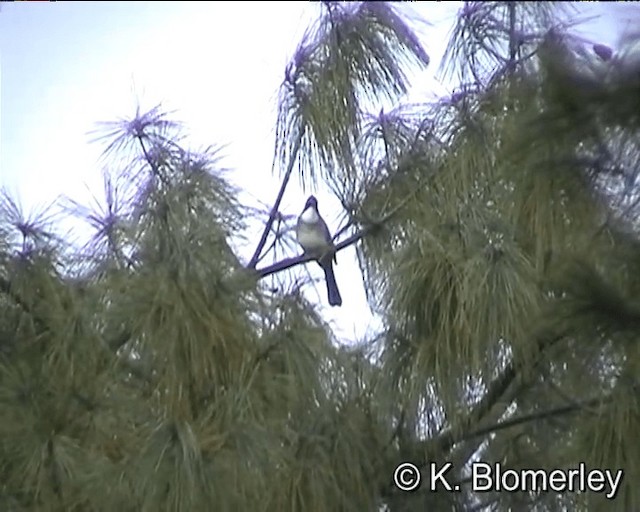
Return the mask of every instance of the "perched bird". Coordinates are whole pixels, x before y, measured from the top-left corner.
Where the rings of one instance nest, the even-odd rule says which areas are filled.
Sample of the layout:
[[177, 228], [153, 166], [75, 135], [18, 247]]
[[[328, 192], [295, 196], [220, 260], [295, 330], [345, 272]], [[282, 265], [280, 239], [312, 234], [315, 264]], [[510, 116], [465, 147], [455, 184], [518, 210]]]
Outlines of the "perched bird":
[[304, 250], [305, 254], [312, 256], [316, 259], [324, 271], [327, 287], [328, 301], [331, 306], [341, 306], [342, 301], [335, 278], [333, 268], [333, 262], [335, 259], [335, 248], [328, 228], [325, 222], [319, 214], [317, 200], [312, 194], [308, 199], [302, 212], [298, 218], [296, 230], [297, 240]]

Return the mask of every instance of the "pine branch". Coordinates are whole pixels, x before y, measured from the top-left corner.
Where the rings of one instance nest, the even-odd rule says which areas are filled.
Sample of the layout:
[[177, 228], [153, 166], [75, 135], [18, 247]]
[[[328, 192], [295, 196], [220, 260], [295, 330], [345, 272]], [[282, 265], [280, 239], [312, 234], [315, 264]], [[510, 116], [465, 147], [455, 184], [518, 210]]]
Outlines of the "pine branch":
[[63, 509], [66, 508], [62, 488], [61, 480], [56, 459], [56, 456], [54, 448], [54, 442], [53, 438], [49, 438], [47, 445], [47, 454], [52, 488]]
[[136, 136], [144, 156], [151, 169], [154, 176], [160, 178], [159, 168], [157, 164], [151, 157], [144, 143], [143, 137], [143, 133], [138, 133]]
[[[10, 298], [22, 311], [30, 316], [38, 332], [42, 334], [51, 330], [46, 320], [29, 306], [16, 291], [12, 289], [11, 282], [0, 276], [0, 292]], [[122, 346], [129, 341], [131, 337], [131, 333], [128, 329], [124, 329], [112, 340], [105, 342], [106, 347], [111, 348], [111, 352], [125, 368], [137, 377], [146, 380], [150, 380], [150, 375], [142, 370], [139, 366], [130, 361], [125, 357], [120, 357], [116, 354]]]
[[538, 412], [523, 415], [499, 422], [493, 425], [477, 429], [458, 439], [457, 442], [468, 440], [478, 437], [483, 437], [489, 434], [494, 433], [514, 427], [522, 424], [568, 414], [601, 405], [611, 400], [610, 396], [592, 398], [579, 402], [575, 402], [565, 405], [556, 407]]
[[[456, 433], [452, 431], [447, 431], [436, 441], [432, 440], [422, 443], [426, 446], [434, 443], [441, 454], [448, 452], [458, 443], [475, 440], [473, 444], [464, 448], [468, 456], [459, 457], [463, 462], [458, 465], [463, 467], [470, 455], [476, 452], [482, 442], [486, 439], [486, 435], [513, 427], [526, 422], [566, 414], [591, 407], [596, 403], [602, 403], [608, 397], [581, 401], [573, 401], [567, 405], [557, 407], [546, 411], [525, 415], [474, 429], [471, 427], [486, 420], [490, 414], [494, 417], [501, 416], [510, 405], [515, 397], [524, 387], [527, 383], [521, 382], [512, 393], [508, 393], [508, 399], [504, 399], [505, 395], [511, 386], [515, 384], [522, 373], [517, 368], [516, 363], [511, 363], [494, 382], [491, 388], [469, 416], [465, 423], [466, 427]], [[550, 338], [541, 337], [538, 342], [538, 362], [534, 363], [533, 368], [539, 363], [545, 350], [554, 345], [563, 338], [563, 334], [559, 334]], [[491, 414], [492, 409], [502, 401], [502, 407], [495, 414]]]
[[[485, 420], [495, 406], [500, 402], [511, 385], [517, 382], [517, 380], [522, 375], [520, 369], [531, 363], [519, 362], [514, 361], [505, 368], [501, 374], [492, 384], [490, 388], [483, 398], [468, 416], [465, 422], [465, 427], [456, 433], [455, 431], [449, 430], [434, 440], [426, 441], [427, 445], [435, 444], [440, 453], [447, 453], [455, 444], [476, 436], [470, 436], [472, 427]], [[545, 350], [554, 345], [563, 338], [563, 335], [557, 335], [550, 338], [543, 337], [539, 339], [537, 351], [539, 358]], [[502, 409], [505, 410], [510, 406], [512, 399], [508, 403], [504, 403]]]
[[12, 289], [11, 282], [1, 277], [0, 278], [0, 292], [6, 295], [18, 306], [26, 313], [31, 316], [37, 328], [41, 331], [46, 331], [46, 323], [38, 316], [34, 315], [29, 306], [22, 298], [19, 294]]
[[[257, 269], [256, 272], [259, 278], [262, 278], [289, 268], [314, 260], [314, 257], [303, 254], [298, 256], [287, 258], [261, 269]], [[356, 243], [366, 235], [376, 228], [378, 224], [373, 224], [366, 227], [336, 245], [336, 252]]]
[[518, 50], [518, 42], [516, 38], [516, 5], [513, 1], [508, 4], [509, 20], [509, 67], [512, 72], [516, 68], [514, 68]]
[[[512, 361], [493, 382], [487, 392], [482, 399], [468, 415], [461, 428], [456, 431], [449, 429], [436, 437], [417, 443], [413, 449], [414, 460], [424, 459], [424, 454], [438, 454], [430, 457], [444, 457], [457, 444], [464, 441], [481, 438], [470, 450], [472, 453], [476, 451], [477, 447], [482, 441], [482, 432], [491, 433], [496, 427], [495, 423], [492, 427], [472, 428], [482, 422], [491, 414], [491, 411], [499, 404], [508, 390], [522, 374], [520, 370], [527, 363]], [[563, 333], [550, 338], [540, 337], [537, 342], [539, 356], [544, 351], [552, 346], [563, 338]], [[502, 404], [501, 413], [512, 403], [511, 399]], [[557, 409], [563, 410], [569, 407], [578, 408], [575, 403]], [[508, 425], [503, 427], [497, 426], [498, 430], [505, 429], [516, 424]], [[396, 467], [403, 460], [395, 461], [392, 467]], [[554, 414], [547, 412], [549, 417]], [[576, 404], [583, 404], [581, 401]], [[383, 494], [387, 491], [383, 490]]]
[[[415, 195], [415, 191], [414, 194], [409, 195], [381, 219], [376, 221], [370, 221], [367, 225], [357, 232], [336, 245], [336, 252], [356, 243], [367, 235], [379, 229], [401, 209]], [[285, 259], [268, 266], [261, 269], [257, 269], [258, 278], [262, 278], [297, 265], [305, 263], [315, 259], [303, 254], [295, 257]], [[246, 268], [252, 268], [250, 263]]]
[[[488, 391], [467, 417], [465, 421], [466, 428], [462, 429], [463, 431], [471, 428], [471, 426], [476, 425], [484, 419], [501, 399], [509, 388], [517, 379], [518, 373], [513, 364], [507, 366], [500, 376], [495, 380]], [[432, 451], [431, 445], [436, 445], [438, 453], [445, 453], [450, 451], [456, 443], [464, 439], [465, 435], [461, 433], [457, 434], [452, 430], [448, 430], [435, 439], [428, 440], [425, 444], [430, 447], [427, 450]], [[510, 404], [504, 404], [506, 408]]]
[[[533, 413], [523, 415], [496, 423], [496, 424], [475, 430], [466, 435], [464, 439], [460, 439], [460, 441], [468, 440], [477, 437], [486, 437], [487, 435], [511, 428], [516, 426], [535, 421], [542, 420], [574, 413], [602, 405], [611, 400], [611, 395], [601, 397], [596, 397], [589, 399]], [[468, 484], [473, 480], [470, 476], [451, 483], [453, 486]]]
[[[260, 239], [253, 255], [247, 266], [250, 269], [255, 269], [265, 245], [273, 224], [278, 214], [280, 204], [289, 181], [297, 158], [298, 152], [302, 143], [302, 137], [300, 136], [297, 140], [292, 152], [288, 167], [286, 171], [279, 191]], [[293, 264], [285, 267], [283, 268], [288, 268]]]

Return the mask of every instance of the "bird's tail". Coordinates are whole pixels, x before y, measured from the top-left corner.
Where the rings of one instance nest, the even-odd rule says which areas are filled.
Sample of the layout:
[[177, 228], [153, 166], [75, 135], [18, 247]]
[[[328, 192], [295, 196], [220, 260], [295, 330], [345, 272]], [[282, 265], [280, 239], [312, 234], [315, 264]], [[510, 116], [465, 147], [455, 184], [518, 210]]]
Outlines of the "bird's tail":
[[328, 301], [331, 306], [342, 306], [342, 301], [341, 296], [336, 282], [334, 273], [333, 268], [333, 264], [329, 258], [321, 263], [323, 269], [325, 274], [325, 278], [327, 286]]

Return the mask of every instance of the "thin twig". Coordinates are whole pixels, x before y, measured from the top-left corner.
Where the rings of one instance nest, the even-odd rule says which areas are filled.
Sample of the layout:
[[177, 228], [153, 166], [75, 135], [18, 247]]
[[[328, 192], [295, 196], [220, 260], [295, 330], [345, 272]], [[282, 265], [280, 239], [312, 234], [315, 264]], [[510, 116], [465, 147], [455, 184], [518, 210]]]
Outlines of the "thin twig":
[[518, 51], [518, 43], [516, 39], [516, 4], [512, 2], [508, 3], [509, 19], [509, 66], [512, 72], [514, 69]]

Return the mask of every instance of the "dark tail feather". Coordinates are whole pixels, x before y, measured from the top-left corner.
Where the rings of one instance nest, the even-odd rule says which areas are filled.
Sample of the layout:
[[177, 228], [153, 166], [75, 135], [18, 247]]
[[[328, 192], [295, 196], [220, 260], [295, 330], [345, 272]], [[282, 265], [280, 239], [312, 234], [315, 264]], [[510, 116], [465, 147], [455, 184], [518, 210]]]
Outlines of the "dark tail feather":
[[341, 296], [336, 282], [332, 264], [330, 260], [326, 263], [322, 263], [322, 267], [325, 273], [326, 284], [327, 284], [328, 301], [331, 306], [342, 306], [342, 301]]

